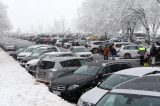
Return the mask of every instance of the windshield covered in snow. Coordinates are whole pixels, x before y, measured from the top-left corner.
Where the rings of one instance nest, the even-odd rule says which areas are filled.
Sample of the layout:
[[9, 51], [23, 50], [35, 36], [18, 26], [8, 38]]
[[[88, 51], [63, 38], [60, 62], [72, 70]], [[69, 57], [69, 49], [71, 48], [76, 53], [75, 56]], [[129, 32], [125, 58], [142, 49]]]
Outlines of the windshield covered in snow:
[[117, 94], [111, 93], [109, 94], [105, 94], [107, 95], [103, 97], [96, 106], [160, 106], [160, 97], [154, 97], [141, 95], [125, 94]]
[[38, 59], [42, 59], [48, 54], [43, 53], [45, 54], [43, 54], [39, 56], [38, 55]]
[[38, 57], [39, 56], [47, 50], [45, 49], [37, 49], [35, 52], [30, 55], [30, 57]]
[[28, 48], [23, 51], [25, 52], [31, 52], [36, 48]]
[[126, 81], [130, 80], [134, 78], [136, 78], [136, 76], [126, 75], [113, 74], [110, 76], [98, 86], [101, 88], [106, 89], [111, 89], [119, 84], [120, 84]]
[[93, 76], [97, 74], [101, 68], [100, 66], [84, 65], [82, 66], [73, 73], [77, 74], [81, 74], [88, 75], [92, 75]]

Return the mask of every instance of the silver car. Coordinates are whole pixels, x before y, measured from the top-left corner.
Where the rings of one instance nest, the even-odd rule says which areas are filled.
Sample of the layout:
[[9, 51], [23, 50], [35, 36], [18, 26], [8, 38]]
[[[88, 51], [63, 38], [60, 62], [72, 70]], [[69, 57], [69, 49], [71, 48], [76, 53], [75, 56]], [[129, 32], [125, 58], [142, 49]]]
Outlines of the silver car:
[[47, 58], [41, 59], [43, 60], [38, 63], [38, 66], [36, 70], [36, 80], [40, 82], [49, 83], [50, 81], [55, 79], [56, 78], [69, 74], [75, 72], [73, 71], [79, 68], [79, 67], [88, 62], [89, 62], [91, 61], [80, 57], [51, 57], [53, 58], [49, 57], [45, 57]]

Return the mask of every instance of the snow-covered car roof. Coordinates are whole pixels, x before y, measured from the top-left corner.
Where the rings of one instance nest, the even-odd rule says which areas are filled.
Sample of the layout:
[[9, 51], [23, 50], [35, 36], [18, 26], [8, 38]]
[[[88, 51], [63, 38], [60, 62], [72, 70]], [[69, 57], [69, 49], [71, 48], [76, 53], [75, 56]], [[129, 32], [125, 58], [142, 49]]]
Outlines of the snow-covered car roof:
[[64, 61], [72, 59], [85, 59], [81, 57], [54, 57], [52, 58], [45, 58], [41, 60], [46, 61], [50, 61], [57, 62]]
[[153, 72], [159, 71], [160, 73], [160, 68], [158, 67], [138, 67], [134, 68], [131, 68], [122, 70], [114, 73], [115, 74], [129, 75], [135, 76], [139, 76], [140, 77]]
[[44, 54], [52, 55], [56, 55], [67, 54], [71, 54], [73, 53], [65, 52], [49, 52]]

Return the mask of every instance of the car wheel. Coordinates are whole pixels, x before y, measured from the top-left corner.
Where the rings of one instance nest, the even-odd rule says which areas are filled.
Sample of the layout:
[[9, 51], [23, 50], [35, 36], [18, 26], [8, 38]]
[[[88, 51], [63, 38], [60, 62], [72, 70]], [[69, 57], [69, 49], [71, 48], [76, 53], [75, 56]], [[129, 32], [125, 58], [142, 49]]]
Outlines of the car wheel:
[[137, 41], [137, 44], [141, 44], [140, 40], [138, 43]]
[[67, 48], [70, 48], [70, 45], [68, 45]]
[[93, 49], [92, 50], [93, 55], [94, 54], [97, 53], [97, 49], [95, 48]]
[[131, 58], [131, 54], [130, 53], [126, 53], [124, 56], [124, 58], [128, 59]]

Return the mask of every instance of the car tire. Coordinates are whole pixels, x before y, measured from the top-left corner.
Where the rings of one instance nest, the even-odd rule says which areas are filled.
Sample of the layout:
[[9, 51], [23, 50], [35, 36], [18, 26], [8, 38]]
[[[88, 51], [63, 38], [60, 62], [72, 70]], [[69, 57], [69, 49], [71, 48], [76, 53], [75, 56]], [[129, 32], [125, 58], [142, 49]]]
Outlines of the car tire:
[[60, 47], [59, 43], [58, 45], [57, 43], [57, 47]]
[[129, 59], [131, 58], [131, 54], [130, 53], [126, 53], [125, 55], [124, 53], [124, 58]]
[[67, 48], [68, 50], [70, 47], [70, 45], [68, 45]]
[[97, 49], [95, 48], [93, 48], [92, 51], [93, 54], [96, 54], [97, 53]]

